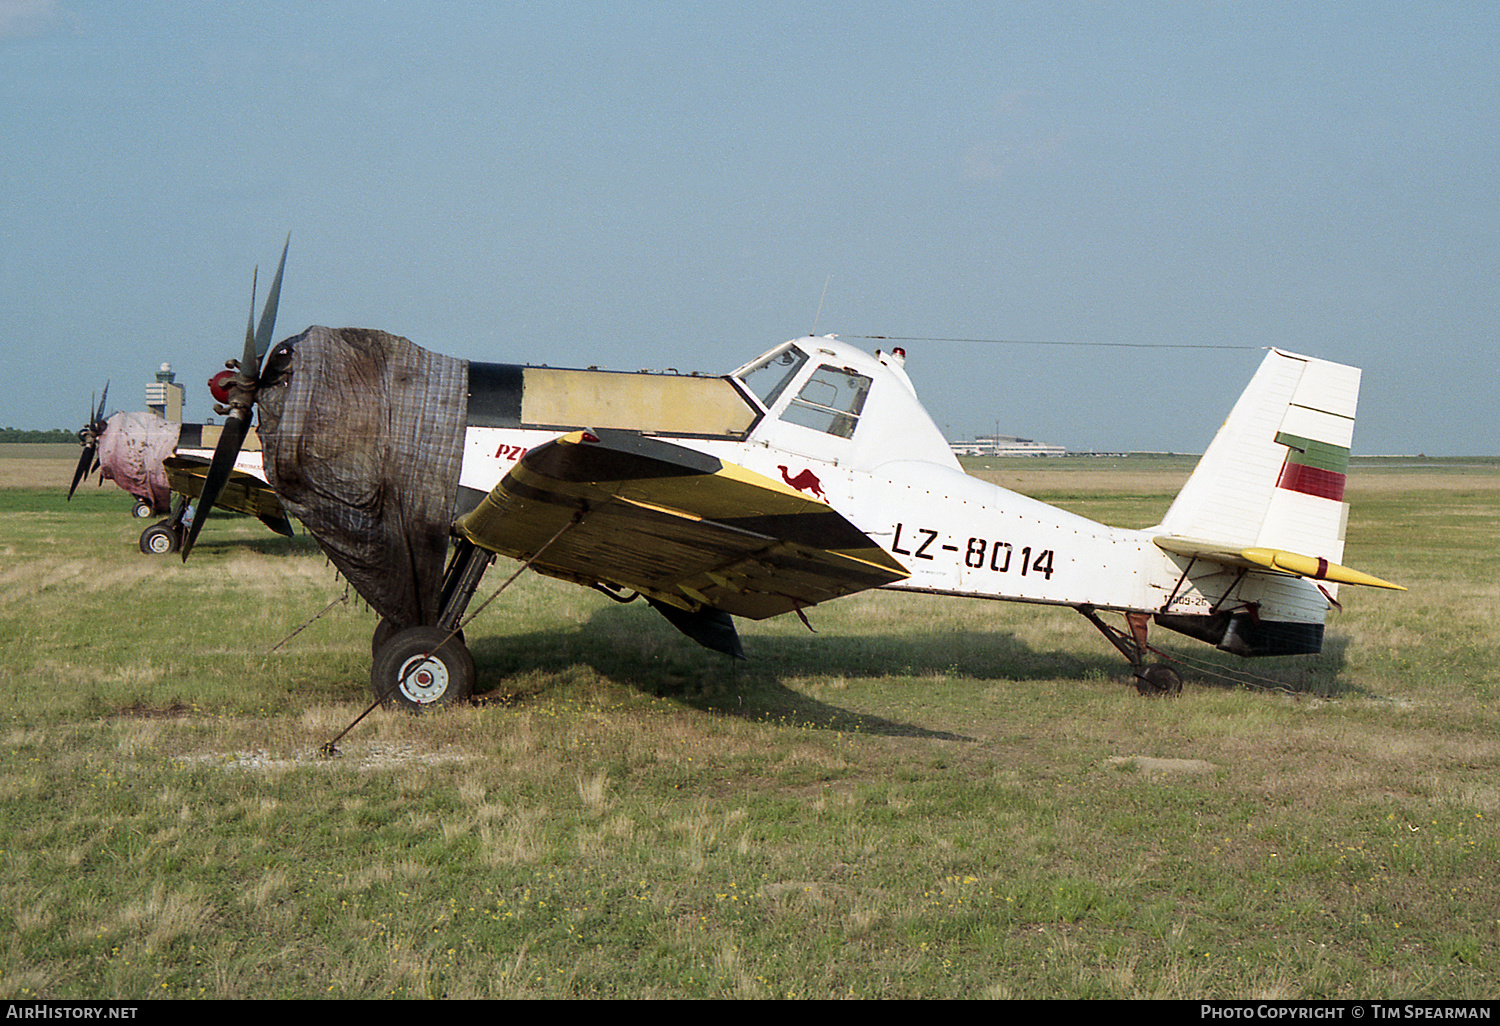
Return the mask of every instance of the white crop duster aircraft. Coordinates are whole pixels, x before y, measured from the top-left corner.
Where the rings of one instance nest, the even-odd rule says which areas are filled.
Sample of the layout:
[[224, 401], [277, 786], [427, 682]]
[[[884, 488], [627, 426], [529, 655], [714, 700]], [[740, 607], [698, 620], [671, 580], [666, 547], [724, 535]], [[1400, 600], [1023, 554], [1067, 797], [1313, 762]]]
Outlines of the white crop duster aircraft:
[[[381, 331], [313, 328], [276, 346], [263, 370], [281, 271], [258, 332], [249, 329], [221, 444], [183, 551], [188, 553], [257, 404], [267, 475], [288, 513], [299, 518], [382, 619], [373, 643], [372, 689], [377, 697], [414, 707], [465, 700], [474, 688], [475, 666], [458, 632], [481, 577], [496, 555], [621, 598], [642, 596], [677, 627], [709, 647], [741, 655], [732, 616], [762, 619], [870, 588], [1073, 607], [1091, 620], [1128, 659], [1143, 693], [1175, 692], [1181, 680], [1166, 666], [1146, 664], [1150, 622], [1247, 657], [1315, 653], [1339, 584], [1400, 587], [1342, 565], [1347, 508], [1343, 496], [1359, 383], [1358, 369], [1272, 349], [1159, 526], [1136, 531], [1106, 526], [967, 475], [915, 394], [900, 351], [871, 354], [829, 335], [789, 340], [722, 378], [476, 363], [442, 357]], [[1103, 613], [1123, 614], [1124, 630], [1104, 622]]]

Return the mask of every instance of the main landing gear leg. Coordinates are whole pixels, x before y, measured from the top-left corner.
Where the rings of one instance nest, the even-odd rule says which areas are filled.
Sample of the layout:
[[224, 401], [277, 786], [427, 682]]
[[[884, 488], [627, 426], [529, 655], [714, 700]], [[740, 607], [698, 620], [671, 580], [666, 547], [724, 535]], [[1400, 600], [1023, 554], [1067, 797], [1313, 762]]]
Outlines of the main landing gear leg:
[[1181, 692], [1182, 680], [1178, 672], [1163, 664], [1146, 664], [1146, 656], [1148, 651], [1147, 638], [1149, 622], [1146, 613], [1125, 613], [1125, 618], [1130, 629], [1129, 634], [1103, 621], [1094, 607], [1086, 605], [1077, 608], [1130, 662], [1137, 689], [1140, 694], [1153, 697], [1174, 696]]
[[[403, 704], [415, 711], [432, 704], [450, 704], [471, 696], [475, 677], [474, 665], [458, 627], [483, 575], [495, 555], [460, 537], [445, 573], [441, 594], [441, 610], [436, 625], [409, 628], [381, 641], [378, 626], [376, 642], [379, 649], [371, 669], [371, 684], [377, 701]], [[545, 543], [530, 555], [480, 608], [484, 608], [571, 528], [582, 522], [587, 509], [580, 509]]]
[[432, 705], [452, 705], [466, 700], [472, 695], [476, 674], [474, 661], [465, 644], [459, 623], [494, 555], [461, 538], [456, 547], [445, 574], [441, 597], [441, 611], [436, 625], [423, 625], [396, 631], [386, 620], [377, 626], [372, 642], [371, 688], [376, 700], [418, 711]]

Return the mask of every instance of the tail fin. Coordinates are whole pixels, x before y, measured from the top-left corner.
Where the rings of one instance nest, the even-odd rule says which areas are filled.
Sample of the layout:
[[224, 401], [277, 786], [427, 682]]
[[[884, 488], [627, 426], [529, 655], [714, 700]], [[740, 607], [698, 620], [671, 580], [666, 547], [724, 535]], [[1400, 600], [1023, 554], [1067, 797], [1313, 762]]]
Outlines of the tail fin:
[[1342, 559], [1348, 508], [1343, 499], [1360, 379], [1360, 369], [1272, 349], [1166, 514], [1160, 529], [1167, 538], [1203, 540], [1228, 550], [1266, 549], [1306, 555], [1335, 564]]
[[1324, 617], [1340, 582], [1403, 590], [1398, 586], [1342, 565], [1348, 507], [1343, 501], [1360, 374], [1358, 369], [1272, 349], [1160, 524], [1155, 545], [1184, 560], [1183, 582], [1199, 567], [1190, 584], [1213, 602], [1208, 609], [1162, 609], [1155, 622], [1240, 655], [1287, 655], [1320, 651]]

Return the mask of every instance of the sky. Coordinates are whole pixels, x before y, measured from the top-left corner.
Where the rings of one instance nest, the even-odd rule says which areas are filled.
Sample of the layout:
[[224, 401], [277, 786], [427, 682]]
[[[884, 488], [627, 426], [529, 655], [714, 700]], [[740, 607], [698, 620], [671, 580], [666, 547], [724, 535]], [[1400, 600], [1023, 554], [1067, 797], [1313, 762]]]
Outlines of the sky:
[[242, 347], [254, 267], [266, 279], [291, 232], [277, 337], [317, 324], [381, 328], [448, 355], [484, 361], [725, 373], [788, 337], [831, 332], [873, 351], [900, 336], [919, 395], [950, 439], [995, 432], [1085, 449], [1202, 451], [1270, 345], [1364, 368], [1355, 454], [1500, 454], [1500, 418], [1494, 411], [1500, 336], [1500, 4], [1490, 2], [857, 2], [512, 2], [333, 0], [231, 4], [97, 0], [0, 0], [0, 426], [78, 429], [106, 380], [111, 409], [143, 409], [145, 383], [168, 361], [188, 390], [186, 418], [213, 417], [203, 382]]

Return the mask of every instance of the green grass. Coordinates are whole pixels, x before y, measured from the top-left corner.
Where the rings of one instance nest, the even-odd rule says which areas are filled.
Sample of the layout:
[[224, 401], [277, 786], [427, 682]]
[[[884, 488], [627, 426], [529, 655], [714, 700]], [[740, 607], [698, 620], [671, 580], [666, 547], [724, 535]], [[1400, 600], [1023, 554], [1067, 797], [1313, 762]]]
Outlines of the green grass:
[[[123, 495], [90, 487], [65, 505], [57, 488], [0, 489], [0, 930], [0, 994], [8, 998], [283, 997], [705, 997], [1492, 998], [1500, 969], [1499, 784], [1496, 469], [1356, 470], [1347, 563], [1414, 586], [1407, 595], [1345, 589], [1321, 657], [1245, 663], [1158, 631], [1155, 641], [1194, 661], [1180, 700], [1139, 699], [1117, 655], [1081, 617], [1066, 611], [881, 592], [811, 610], [814, 635], [793, 617], [742, 626], [750, 663], [734, 665], [678, 636], [650, 610], [528, 575], [468, 628], [484, 702], [422, 718], [377, 710], [322, 760], [316, 751], [364, 709], [372, 615], [358, 605], [307, 539], [280, 540], [247, 518], [210, 520], [190, 563], [141, 556]], [[1070, 467], [1045, 493], [1088, 515], [1150, 524], [1171, 499], [1157, 472]]]

